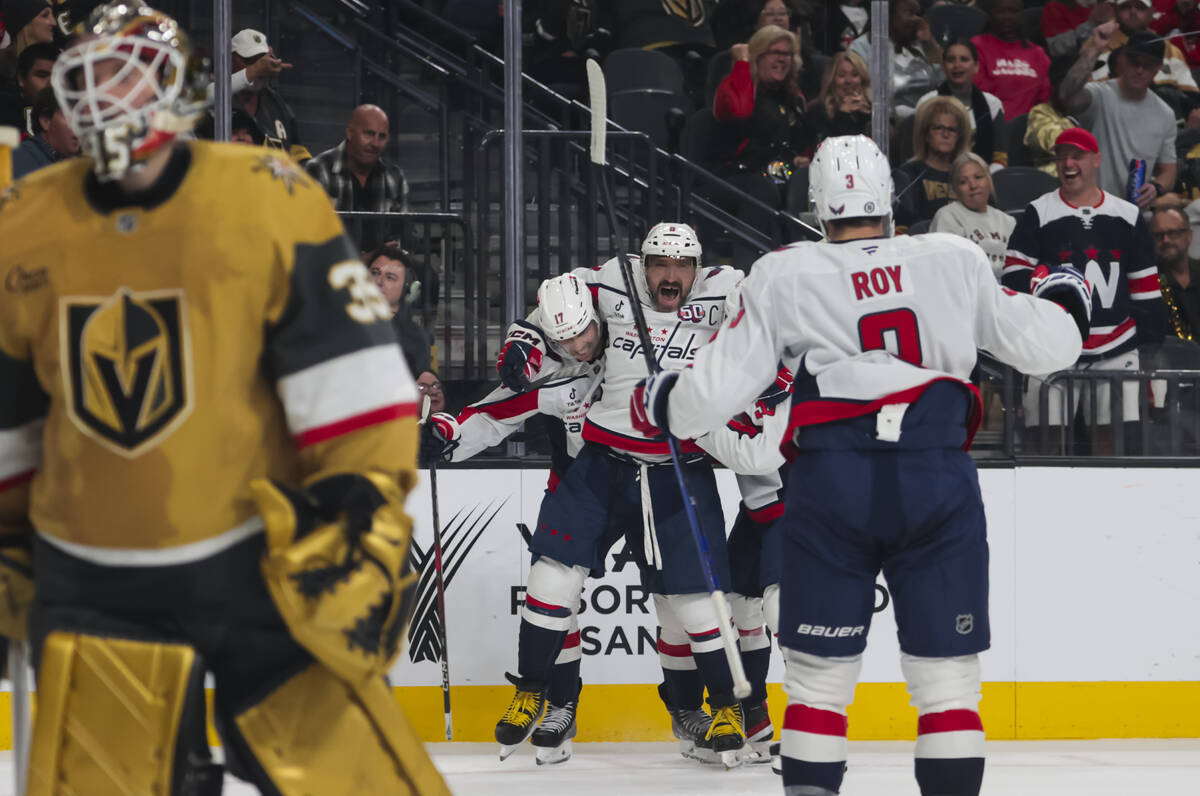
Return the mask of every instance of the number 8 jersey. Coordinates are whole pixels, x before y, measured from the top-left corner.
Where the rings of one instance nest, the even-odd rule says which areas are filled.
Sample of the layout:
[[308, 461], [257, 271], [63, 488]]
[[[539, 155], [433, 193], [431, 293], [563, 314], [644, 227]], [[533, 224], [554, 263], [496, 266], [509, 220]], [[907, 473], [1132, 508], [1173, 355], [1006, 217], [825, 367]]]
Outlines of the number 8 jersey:
[[670, 395], [670, 428], [684, 438], [714, 427], [749, 403], [775, 375], [779, 359], [795, 373], [791, 429], [870, 414], [886, 404], [911, 403], [930, 385], [949, 378], [974, 393], [968, 381], [979, 348], [1022, 371], [1046, 373], [1071, 365], [1079, 354], [1081, 342], [1074, 320], [1056, 304], [1002, 288], [996, 282], [986, 255], [973, 243], [949, 234], [864, 239], [844, 242], [795, 243], [758, 259], [743, 284], [739, 303], [714, 342], [698, 351], [694, 368], [684, 371]]

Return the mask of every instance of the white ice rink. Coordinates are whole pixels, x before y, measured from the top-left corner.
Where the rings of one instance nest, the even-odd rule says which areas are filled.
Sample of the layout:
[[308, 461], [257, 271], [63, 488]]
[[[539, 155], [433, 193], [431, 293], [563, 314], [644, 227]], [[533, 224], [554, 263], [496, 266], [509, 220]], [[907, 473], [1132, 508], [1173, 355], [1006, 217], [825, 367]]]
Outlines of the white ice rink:
[[[737, 794], [741, 796], [782, 795], [781, 781], [764, 765], [726, 771], [679, 758], [673, 744], [590, 744], [577, 744], [574, 758], [563, 765], [537, 767], [529, 747], [500, 765], [495, 744], [437, 744], [429, 747], [456, 796], [531, 796], [542, 793], [557, 793], [566, 796], [600, 796]], [[1102, 741], [988, 742], [984, 796], [1198, 796], [1200, 792], [1200, 740], [1116, 740]], [[918, 796], [912, 774], [911, 742], [852, 742], [848, 770], [842, 789], [843, 796]], [[0, 752], [0, 796], [13, 796], [11, 752]], [[226, 796], [251, 796], [257, 791], [230, 778], [225, 789]]]

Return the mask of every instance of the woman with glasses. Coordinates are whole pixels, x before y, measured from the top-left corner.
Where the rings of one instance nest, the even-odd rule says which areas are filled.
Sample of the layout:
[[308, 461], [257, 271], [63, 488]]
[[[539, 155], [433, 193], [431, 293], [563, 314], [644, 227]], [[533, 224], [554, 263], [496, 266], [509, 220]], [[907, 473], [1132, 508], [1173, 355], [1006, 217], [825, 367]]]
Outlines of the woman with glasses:
[[946, 78], [937, 88], [921, 97], [917, 104], [918, 109], [926, 102], [938, 96], [951, 96], [960, 101], [969, 111], [969, 122], [973, 137], [970, 149], [990, 164], [993, 172], [1007, 165], [1006, 140], [1004, 134], [1005, 117], [1002, 102], [998, 97], [975, 86], [974, 80], [979, 68], [979, 56], [975, 45], [966, 39], [959, 39], [946, 46], [943, 52], [943, 67]]
[[[776, 206], [782, 205], [783, 192], [777, 189], [785, 186], [794, 169], [807, 166], [811, 140], [804, 122], [805, 101], [799, 87], [798, 39], [793, 33], [774, 24], [758, 29], [747, 44], [738, 44], [731, 48], [735, 59], [732, 71], [718, 86], [714, 101], [714, 115], [717, 120], [736, 126], [740, 142], [733, 158], [719, 170], [727, 179], [745, 175], [748, 180], [775, 185]], [[736, 185], [746, 180], [731, 179]]]
[[906, 232], [908, 227], [921, 221], [930, 221], [936, 212], [951, 200], [951, 166], [966, 149], [969, 138], [969, 119], [967, 109], [955, 98], [939, 96], [922, 105], [915, 118], [913, 137], [914, 157], [893, 172], [896, 195], [895, 204], [895, 221], [897, 234]]

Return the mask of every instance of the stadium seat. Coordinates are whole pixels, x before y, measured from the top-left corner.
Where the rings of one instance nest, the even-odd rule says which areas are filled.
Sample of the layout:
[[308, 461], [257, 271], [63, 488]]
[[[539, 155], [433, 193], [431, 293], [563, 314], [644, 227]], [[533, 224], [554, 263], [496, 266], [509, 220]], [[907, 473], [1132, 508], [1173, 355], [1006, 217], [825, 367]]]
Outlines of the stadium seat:
[[1008, 163], [1009, 167], [1019, 166], [1023, 167], [1035, 165], [1032, 154], [1023, 141], [1027, 129], [1028, 115], [1023, 114], [1005, 121], [1005, 134], [1007, 143]]
[[960, 38], [970, 38], [982, 32], [987, 22], [987, 15], [978, 8], [958, 5], [939, 5], [931, 8], [923, 15], [935, 39], [943, 45]]
[[995, 189], [997, 207], [1006, 212], [1020, 212], [1034, 199], [1059, 187], [1057, 178], [1036, 168], [1025, 166], [1011, 166], [995, 172], [992, 176]]
[[609, 92], [608, 103], [609, 117], [626, 129], [642, 131], [649, 135], [654, 145], [665, 150], [671, 150], [673, 145], [671, 127], [668, 117], [687, 113], [690, 109], [690, 103], [685, 95], [677, 91], [647, 88]]
[[903, 164], [912, 158], [914, 153], [914, 146], [913, 137], [915, 122], [915, 114], [910, 114], [899, 123], [896, 135], [897, 165]]
[[681, 153], [693, 163], [711, 171], [718, 165], [730, 159], [735, 152], [738, 142], [736, 132], [732, 126], [723, 124], [715, 120], [712, 109], [706, 108], [695, 112], [690, 116], [684, 131], [681, 149]]
[[925, 219], [910, 225], [907, 229], [906, 234], [911, 235], [923, 234], [929, 232], [932, 221], [931, 219]]
[[660, 52], [635, 48], [625, 48], [612, 51], [605, 60], [603, 69], [608, 92], [612, 93], [640, 89], [656, 89], [683, 94], [684, 90], [684, 79], [682, 70], [675, 60]]

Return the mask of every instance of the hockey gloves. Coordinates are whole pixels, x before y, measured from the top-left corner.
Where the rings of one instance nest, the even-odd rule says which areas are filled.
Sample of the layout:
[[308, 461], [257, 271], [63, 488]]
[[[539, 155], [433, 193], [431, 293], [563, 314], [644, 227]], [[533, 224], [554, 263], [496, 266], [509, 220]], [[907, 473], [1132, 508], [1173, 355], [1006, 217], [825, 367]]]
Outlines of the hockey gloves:
[[529, 388], [529, 383], [541, 369], [544, 352], [541, 340], [537, 334], [518, 326], [508, 335], [500, 352], [497, 364], [500, 379], [504, 386], [515, 392], [523, 392]]
[[446, 413], [434, 413], [428, 417], [421, 429], [418, 462], [420, 467], [425, 468], [442, 461], [447, 461], [454, 449], [458, 447], [461, 430], [454, 416]]
[[789, 368], [781, 364], [775, 379], [759, 396], [755, 402], [755, 418], [761, 421], [761, 417], [774, 415], [776, 408], [781, 404], [789, 400], [793, 391], [793, 375]]
[[659, 438], [669, 432], [667, 416], [669, 394], [675, 383], [679, 372], [671, 371], [664, 371], [652, 375], [638, 382], [631, 397], [630, 407], [633, 428], [648, 437]]
[[1090, 320], [1092, 307], [1090, 286], [1079, 271], [1071, 266], [1063, 266], [1052, 272], [1047, 266], [1040, 265], [1035, 268], [1030, 280], [1031, 292], [1033, 296], [1049, 300], [1062, 306], [1075, 319], [1083, 342], [1088, 339], [1090, 331]]

